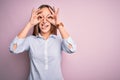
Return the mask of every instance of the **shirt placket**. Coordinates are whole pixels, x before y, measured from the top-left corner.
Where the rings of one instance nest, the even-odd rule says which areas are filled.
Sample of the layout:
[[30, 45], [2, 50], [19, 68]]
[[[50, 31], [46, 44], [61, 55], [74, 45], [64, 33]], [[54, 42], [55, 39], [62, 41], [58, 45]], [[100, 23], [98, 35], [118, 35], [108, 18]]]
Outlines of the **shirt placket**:
[[45, 44], [44, 54], [45, 64], [45, 70], [49, 69], [48, 68], [48, 56], [47, 47], [48, 41], [46, 39]]

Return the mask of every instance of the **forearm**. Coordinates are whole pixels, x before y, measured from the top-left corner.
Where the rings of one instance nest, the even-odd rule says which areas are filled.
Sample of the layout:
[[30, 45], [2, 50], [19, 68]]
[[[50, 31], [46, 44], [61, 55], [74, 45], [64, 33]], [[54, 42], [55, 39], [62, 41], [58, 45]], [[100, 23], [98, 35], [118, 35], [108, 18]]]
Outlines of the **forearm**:
[[31, 23], [29, 21], [26, 26], [24, 28], [17, 36], [20, 38], [25, 38], [27, 35], [29, 31], [33, 25], [29, 24]]
[[[25, 38], [27, 35], [27, 34], [32, 26], [29, 21], [26, 26], [25, 25], [24, 29], [16, 36], [21, 39], [21, 38]], [[14, 44], [13, 46], [13, 50], [15, 50], [17, 48], [17, 44]]]
[[64, 26], [62, 25], [61, 24], [58, 28], [59, 31], [63, 39], [67, 39], [69, 36], [68, 32], [66, 31]]

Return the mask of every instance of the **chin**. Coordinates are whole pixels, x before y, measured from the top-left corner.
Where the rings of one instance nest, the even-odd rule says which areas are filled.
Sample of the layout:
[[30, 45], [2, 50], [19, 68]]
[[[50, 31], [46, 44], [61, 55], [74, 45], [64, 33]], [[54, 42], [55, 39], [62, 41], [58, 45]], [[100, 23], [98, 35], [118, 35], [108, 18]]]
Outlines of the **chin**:
[[45, 34], [50, 32], [51, 31], [42, 30], [42, 34], [43, 32]]
[[41, 29], [41, 32], [44, 33], [49, 33], [50, 32], [50, 28], [46, 28], [48, 29]]

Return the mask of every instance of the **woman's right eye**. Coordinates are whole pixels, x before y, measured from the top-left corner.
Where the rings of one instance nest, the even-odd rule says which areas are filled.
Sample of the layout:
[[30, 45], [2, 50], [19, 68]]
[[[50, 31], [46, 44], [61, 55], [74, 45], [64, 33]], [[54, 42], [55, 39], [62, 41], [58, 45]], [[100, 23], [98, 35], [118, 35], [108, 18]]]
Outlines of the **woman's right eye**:
[[41, 15], [40, 17], [39, 15], [38, 19], [42, 19]]

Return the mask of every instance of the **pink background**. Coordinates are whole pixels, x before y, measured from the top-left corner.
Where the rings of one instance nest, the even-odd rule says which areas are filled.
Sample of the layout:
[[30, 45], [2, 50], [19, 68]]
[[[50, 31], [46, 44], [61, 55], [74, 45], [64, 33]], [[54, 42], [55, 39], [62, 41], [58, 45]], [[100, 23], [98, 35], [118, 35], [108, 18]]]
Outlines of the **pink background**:
[[70, 33], [74, 40], [77, 44], [77, 49], [76, 53], [71, 55], [67, 54], [63, 54], [62, 67], [62, 69], [65, 80], [120, 80], [120, 0], [58, 0], [6, 0], [0, 0], [0, 80], [27, 80], [28, 75], [29, 71], [29, 63], [28, 54], [26, 53], [16, 55], [12, 54], [10, 54], [9, 49], [9, 45], [12, 40], [25, 25], [28, 21], [30, 17], [32, 8], [36, 8], [43, 3], [45, 3], [49, 4], [58, 8], [60, 8], [60, 14], [59, 12], [60, 19], [64, 24], [68, 32]]

